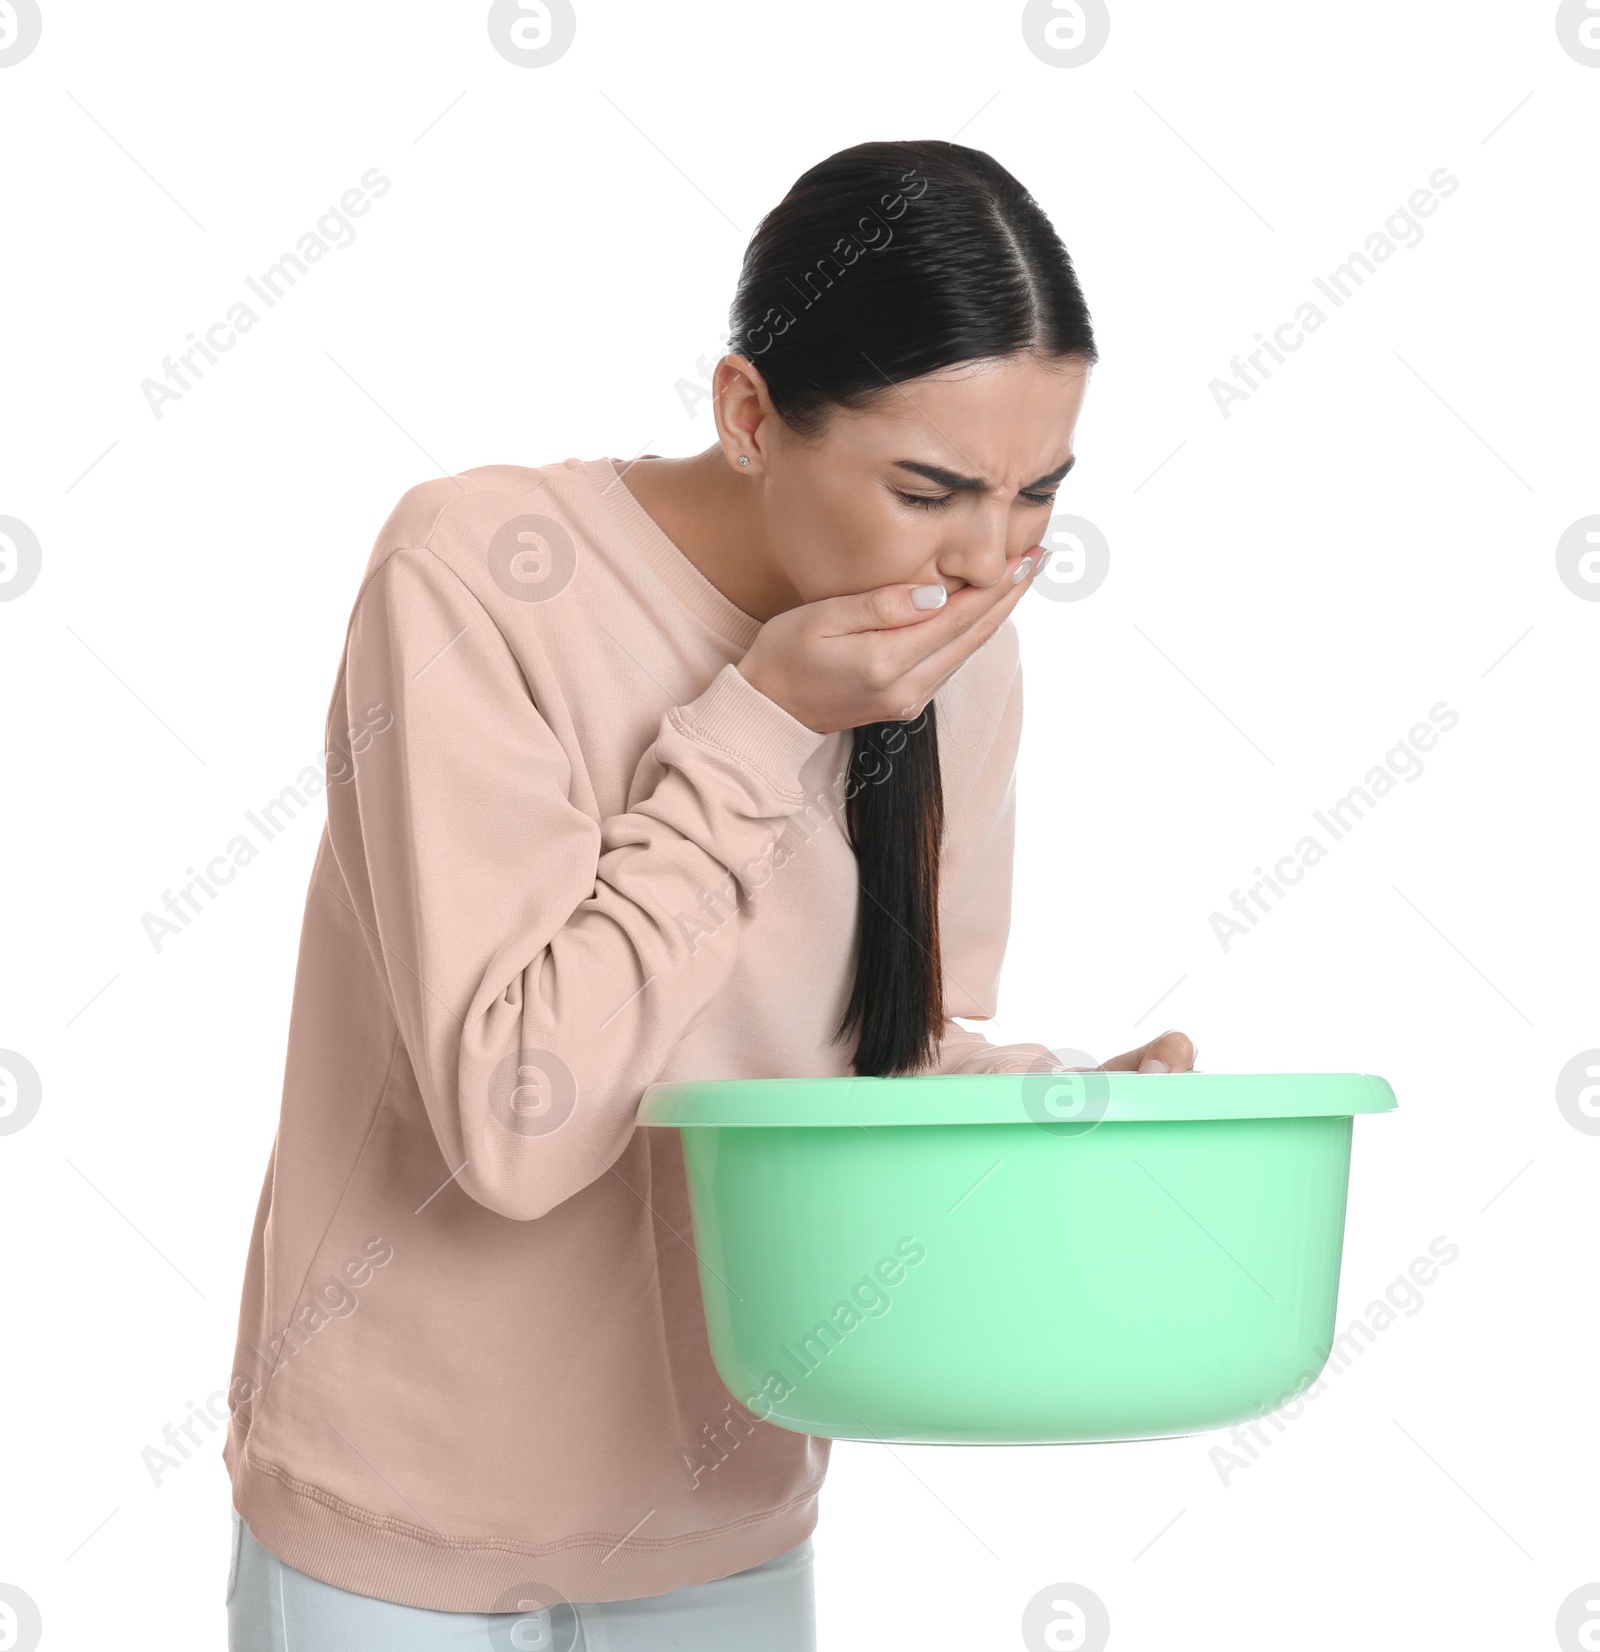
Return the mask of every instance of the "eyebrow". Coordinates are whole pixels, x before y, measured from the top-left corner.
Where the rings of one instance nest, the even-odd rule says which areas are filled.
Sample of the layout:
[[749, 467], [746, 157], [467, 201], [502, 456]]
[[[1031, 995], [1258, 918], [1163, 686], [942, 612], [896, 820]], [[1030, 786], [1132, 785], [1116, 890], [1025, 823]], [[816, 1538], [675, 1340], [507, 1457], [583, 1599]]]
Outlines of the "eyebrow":
[[[967, 476], [938, 466], [910, 460], [894, 461], [896, 466], [914, 473], [939, 485], [960, 491], [987, 493], [994, 491], [990, 484], [980, 478]], [[1055, 470], [1025, 485], [1023, 491], [1034, 491], [1062, 480], [1075, 465], [1076, 459], [1074, 454]]]

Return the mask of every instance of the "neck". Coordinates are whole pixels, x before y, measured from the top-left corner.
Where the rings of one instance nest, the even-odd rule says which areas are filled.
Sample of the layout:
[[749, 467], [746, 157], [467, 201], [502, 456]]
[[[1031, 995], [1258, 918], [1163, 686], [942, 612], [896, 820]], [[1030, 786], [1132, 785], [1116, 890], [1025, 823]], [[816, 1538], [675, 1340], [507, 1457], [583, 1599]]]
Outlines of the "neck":
[[759, 479], [732, 471], [720, 446], [715, 445], [688, 459], [641, 458], [624, 469], [623, 483], [678, 549], [729, 601], [762, 623], [804, 600], [773, 561]]

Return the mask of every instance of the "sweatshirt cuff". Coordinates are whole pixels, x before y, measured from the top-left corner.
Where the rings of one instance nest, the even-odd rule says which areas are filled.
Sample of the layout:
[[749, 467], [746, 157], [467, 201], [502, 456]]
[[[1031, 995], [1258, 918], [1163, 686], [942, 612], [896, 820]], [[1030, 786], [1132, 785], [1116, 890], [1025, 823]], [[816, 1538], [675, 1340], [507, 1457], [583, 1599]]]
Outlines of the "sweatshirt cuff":
[[723, 748], [765, 780], [773, 789], [798, 802], [804, 798], [798, 775], [802, 765], [829, 737], [803, 724], [758, 689], [731, 662], [723, 666], [698, 698], [668, 712], [690, 735]]
[[982, 1064], [963, 1066], [962, 1070], [975, 1073], [1012, 1074], [1047, 1072], [1055, 1068], [1059, 1059], [1053, 1051], [1040, 1044], [1032, 1043], [1018, 1043], [1000, 1046], [990, 1046], [983, 1053]]

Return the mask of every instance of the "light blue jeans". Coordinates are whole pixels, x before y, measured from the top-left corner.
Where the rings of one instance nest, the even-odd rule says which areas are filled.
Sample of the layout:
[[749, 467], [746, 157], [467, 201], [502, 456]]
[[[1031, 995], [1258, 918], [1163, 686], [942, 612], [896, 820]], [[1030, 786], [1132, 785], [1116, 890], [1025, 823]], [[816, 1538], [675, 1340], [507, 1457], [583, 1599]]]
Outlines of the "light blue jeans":
[[422, 1609], [349, 1592], [313, 1578], [283, 1563], [258, 1542], [234, 1509], [232, 1557], [227, 1588], [228, 1652], [591, 1652], [816, 1652], [811, 1538], [767, 1562], [720, 1579], [636, 1599], [555, 1607], [527, 1613], [480, 1613]]

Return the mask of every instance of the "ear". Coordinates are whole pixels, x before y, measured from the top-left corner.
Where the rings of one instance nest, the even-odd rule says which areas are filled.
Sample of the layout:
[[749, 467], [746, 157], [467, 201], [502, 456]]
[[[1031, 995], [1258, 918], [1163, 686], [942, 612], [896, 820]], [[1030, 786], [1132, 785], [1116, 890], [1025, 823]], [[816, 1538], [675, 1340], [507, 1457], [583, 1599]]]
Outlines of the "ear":
[[[731, 352], [720, 358], [713, 373], [713, 409], [719, 440], [730, 465], [746, 476], [761, 473], [770, 457], [770, 445], [763, 440], [776, 418], [764, 376], [749, 358]], [[749, 461], [740, 465], [741, 456]]]

